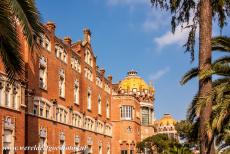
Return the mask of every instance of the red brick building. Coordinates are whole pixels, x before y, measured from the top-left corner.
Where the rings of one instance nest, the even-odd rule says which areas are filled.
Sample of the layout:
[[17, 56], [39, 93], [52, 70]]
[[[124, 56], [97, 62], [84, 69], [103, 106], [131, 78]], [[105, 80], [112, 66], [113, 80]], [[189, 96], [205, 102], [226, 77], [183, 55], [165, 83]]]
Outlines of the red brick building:
[[[0, 154], [26, 153], [33, 154], [45, 154], [49, 153], [54, 154], [60, 154], [81, 153], [74, 149], [47, 149], [42, 147], [86, 147], [84, 153], [103, 154], [132, 154], [136, 153], [135, 144], [145, 137], [154, 134], [152, 123], [153, 111], [154, 89], [143, 81], [134, 71], [129, 72], [128, 76], [118, 84], [112, 84], [112, 76], [105, 77], [105, 69], [99, 69], [96, 62], [96, 57], [92, 49], [90, 41], [91, 33], [89, 29], [83, 29], [84, 39], [73, 44], [69, 37], [65, 37], [63, 41], [55, 36], [55, 24], [50, 22], [45, 25], [46, 28], [45, 33], [36, 39], [40, 47], [34, 51], [30, 51], [22, 35], [21, 37], [22, 43], [21, 47], [23, 58], [25, 65], [25, 73], [16, 79], [13, 85], [8, 82], [4, 70], [3, 65], [0, 65], [0, 133], [2, 136], [0, 139]], [[11, 147], [20, 148], [38, 147], [41, 149], [14, 149]], [[142, 132], [143, 128], [145, 132], [143, 136]]]

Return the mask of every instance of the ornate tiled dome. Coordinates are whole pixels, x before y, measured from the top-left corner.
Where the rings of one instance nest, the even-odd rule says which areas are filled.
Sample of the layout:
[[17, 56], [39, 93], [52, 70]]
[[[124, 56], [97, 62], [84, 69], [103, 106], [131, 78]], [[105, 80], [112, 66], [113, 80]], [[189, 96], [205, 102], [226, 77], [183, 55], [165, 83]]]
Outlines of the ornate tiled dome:
[[154, 89], [152, 85], [147, 84], [142, 78], [138, 76], [136, 71], [132, 70], [128, 72], [127, 75], [124, 80], [122, 80], [119, 84], [119, 90], [121, 91], [129, 93], [130, 92], [138, 92], [142, 93], [142, 92], [150, 94], [153, 94], [154, 93]]
[[169, 114], [164, 114], [164, 115], [158, 122], [159, 125], [164, 126], [171, 125], [175, 125], [177, 121]]

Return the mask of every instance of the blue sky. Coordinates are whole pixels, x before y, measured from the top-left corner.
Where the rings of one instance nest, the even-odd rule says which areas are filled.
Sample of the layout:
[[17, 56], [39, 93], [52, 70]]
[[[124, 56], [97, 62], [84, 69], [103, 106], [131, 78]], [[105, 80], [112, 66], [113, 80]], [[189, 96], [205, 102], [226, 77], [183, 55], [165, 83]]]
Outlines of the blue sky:
[[[182, 46], [186, 40], [187, 34], [186, 30], [177, 29], [175, 35], [172, 35], [170, 31], [170, 15], [154, 8], [150, 6], [150, 0], [73, 0], [63, 1], [59, 0], [51, 1], [37, 0], [37, 5], [41, 13], [44, 22], [51, 21], [56, 22], [56, 35], [62, 39], [66, 36], [70, 36], [74, 42], [78, 40], [82, 39], [83, 35], [82, 31], [84, 27], [90, 28], [92, 33], [92, 43], [94, 52], [98, 58], [97, 59], [98, 66], [105, 68], [107, 75], [112, 74], [115, 82], [119, 81], [125, 77], [127, 72], [132, 69], [136, 70], [140, 76], [144, 78], [146, 82], [152, 81], [156, 91], [155, 98], [155, 108], [156, 118], [160, 118], [165, 113], [170, 113], [178, 120], [185, 118], [187, 108], [198, 87], [197, 80], [190, 82], [185, 86], [181, 86], [179, 82], [183, 74], [189, 69], [197, 64], [197, 60], [190, 64], [190, 54], [185, 54]], [[226, 27], [223, 34], [230, 35], [230, 32]], [[214, 26], [214, 34], [218, 34], [219, 29]]]

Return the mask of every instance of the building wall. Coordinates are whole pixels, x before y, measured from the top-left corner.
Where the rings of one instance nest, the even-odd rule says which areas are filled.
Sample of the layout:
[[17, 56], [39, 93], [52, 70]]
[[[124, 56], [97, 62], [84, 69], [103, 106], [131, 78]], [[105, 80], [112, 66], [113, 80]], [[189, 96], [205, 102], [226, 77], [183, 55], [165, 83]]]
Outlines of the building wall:
[[[104, 71], [99, 71], [96, 64], [96, 60], [89, 42], [87, 42], [84, 47], [81, 43], [76, 43], [71, 48], [71, 40], [67, 39], [63, 41], [55, 37], [55, 26], [51, 23], [47, 25], [48, 31], [46, 34], [50, 41], [51, 45], [51, 51], [42, 48], [37, 52], [30, 52], [28, 55], [27, 74], [28, 81], [28, 88], [31, 93], [27, 98], [28, 102], [27, 129], [27, 145], [39, 145], [39, 133], [42, 127], [47, 130], [47, 142], [49, 146], [60, 146], [60, 134], [62, 131], [65, 135], [65, 146], [73, 146], [75, 134], [79, 135], [80, 141], [79, 145], [87, 145], [92, 143], [87, 143], [87, 139], [90, 137], [95, 144], [92, 145], [93, 153], [98, 153], [98, 142], [102, 143], [101, 145], [110, 147], [111, 134], [106, 133], [103, 127], [100, 133], [96, 129], [96, 122], [100, 121], [104, 126], [107, 125], [111, 126], [109, 117], [106, 117], [106, 104], [108, 101], [110, 106], [111, 102], [111, 91], [105, 91], [105, 84], [111, 86], [111, 80], [106, 79], [104, 76]], [[49, 118], [44, 118], [38, 115], [34, 115], [33, 111], [34, 97], [38, 97], [47, 101], [51, 108], [50, 113], [51, 114]], [[47, 88], [43, 89], [39, 87], [39, 57], [44, 56], [47, 61]], [[62, 68], [65, 74], [65, 98], [59, 96], [59, 73]], [[55, 49], [55, 44], [58, 44], [66, 50], [67, 58], [65, 63], [56, 56]], [[60, 105], [67, 113], [66, 117], [67, 121], [65, 122], [57, 122], [57, 109]], [[74, 112], [81, 114], [81, 126], [73, 127], [72, 114]], [[80, 64], [81, 72], [74, 70], [71, 65], [71, 60], [72, 56], [79, 58]], [[79, 83], [79, 104], [74, 103], [74, 83], [77, 79]], [[84, 60], [86, 47], [89, 50], [92, 58], [92, 66], [88, 65]], [[92, 94], [91, 99], [92, 103], [90, 111], [87, 107], [87, 92], [89, 88]], [[85, 68], [91, 69], [93, 78], [91, 81], [85, 77]], [[88, 117], [93, 120], [93, 128], [86, 128], [88, 124], [85, 124], [85, 118]], [[96, 77], [98, 73], [102, 81], [102, 89], [96, 85]], [[101, 114], [98, 114], [98, 99], [100, 95], [101, 101]], [[107, 150], [104, 146], [102, 150]], [[70, 153], [71, 151], [67, 152], [65, 153]]]
[[[141, 141], [141, 134], [140, 115], [140, 105], [138, 101], [132, 96], [124, 96], [120, 95], [122, 96], [113, 96], [112, 101], [112, 107], [113, 111], [111, 116], [113, 125], [112, 150], [113, 154], [117, 154], [121, 152], [121, 150], [125, 150], [129, 151], [133, 148], [135, 154], [137, 152], [136, 151], [135, 147], [136, 143]], [[133, 119], [131, 120], [127, 120], [121, 119], [121, 113], [120, 108], [124, 105], [132, 106], [134, 110], [133, 111]]]
[[[147, 136], [152, 131], [143, 132], [141, 125], [141, 117], [140, 100], [133, 95], [119, 95], [112, 92], [112, 76], [105, 77], [105, 70], [98, 68], [95, 56], [90, 43], [91, 32], [87, 29], [83, 29], [84, 39], [72, 44], [70, 37], [65, 37], [63, 41], [55, 36], [55, 25], [49, 22], [45, 26], [45, 32], [40, 38], [36, 38], [39, 47], [31, 51], [21, 33], [20, 34], [22, 56], [24, 61], [25, 72], [15, 78], [17, 85], [18, 106], [16, 109], [11, 107], [4, 106], [4, 104], [0, 103], [0, 133], [2, 136], [0, 139], [0, 147], [3, 147], [3, 143], [5, 138], [5, 128], [8, 127], [12, 133], [12, 140], [15, 144], [12, 146], [43, 146], [60, 147], [62, 143], [66, 146], [85, 146], [92, 148], [90, 152], [96, 154], [118, 154], [122, 150], [132, 150], [136, 153], [135, 147], [137, 142], [141, 141], [141, 136]], [[0, 96], [5, 96], [7, 82], [4, 66], [0, 63]], [[122, 119], [120, 109], [124, 105], [132, 106], [132, 119]], [[17, 151], [17, 153], [24, 153], [35, 154], [39, 152], [31, 149], [25, 151]], [[43, 152], [48, 153], [56, 154], [60, 153], [58, 149], [50, 151]], [[76, 102], [75, 93], [76, 86], [79, 94]], [[75, 152], [72, 150], [67, 150], [64, 154], [69, 154]], [[91, 108], [88, 108], [89, 100], [89, 94], [90, 92]], [[15, 84], [8, 84], [14, 90]], [[4, 102], [4, 97], [0, 97], [0, 102]], [[60, 91], [64, 95], [60, 96]], [[98, 151], [101, 147], [101, 153]]]

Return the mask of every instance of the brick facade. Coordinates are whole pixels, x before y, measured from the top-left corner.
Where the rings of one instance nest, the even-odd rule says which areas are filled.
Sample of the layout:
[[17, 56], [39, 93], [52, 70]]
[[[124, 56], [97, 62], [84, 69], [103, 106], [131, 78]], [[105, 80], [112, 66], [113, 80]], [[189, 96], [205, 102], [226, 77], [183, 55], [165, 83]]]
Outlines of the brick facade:
[[[0, 147], [6, 146], [10, 147], [41, 146], [61, 147], [62, 146], [87, 146], [88, 153], [99, 154], [117, 154], [124, 150], [131, 154], [136, 152], [135, 146], [137, 142], [141, 141], [141, 101], [144, 101], [134, 95], [125, 95], [119, 92], [120, 88], [112, 83], [112, 76], [105, 77], [105, 70], [98, 67], [96, 61], [96, 57], [92, 49], [90, 41], [91, 33], [89, 29], [83, 29], [84, 39], [73, 44], [69, 37], [66, 37], [62, 40], [55, 36], [55, 31], [56, 27], [54, 23], [50, 22], [45, 25], [45, 33], [36, 39], [40, 47], [30, 52], [24, 37], [20, 34], [21, 46], [25, 69], [25, 73], [21, 76], [17, 78], [15, 84], [10, 84], [7, 80], [2, 63], [0, 67], [1, 72], [0, 79], [0, 133], [2, 136], [0, 139]], [[63, 151], [59, 150], [43, 151], [45, 153], [57, 154], [62, 153], [68, 154], [75, 153], [75, 149]], [[125, 119], [122, 116], [122, 106], [126, 106], [129, 111], [129, 117]], [[5, 151], [1, 149], [0, 154], [4, 152], [23, 154], [24, 150], [15, 150]], [[41, 152], [36, 150], [31, 149], [25, 151], [25, 153], [34, 154]], [[151, 105], [153, 101], [152, 96], [150, 100]], [[8, 101], [11, 102], [8, 107]], [[149, 132], [150, 135], [155, 132]]]

